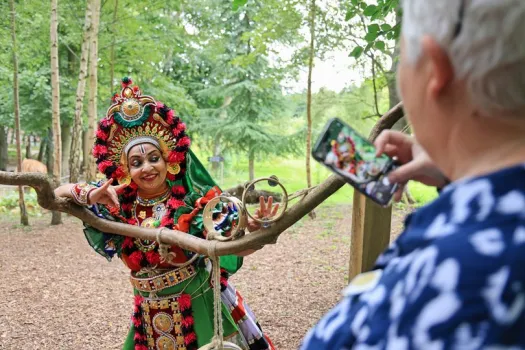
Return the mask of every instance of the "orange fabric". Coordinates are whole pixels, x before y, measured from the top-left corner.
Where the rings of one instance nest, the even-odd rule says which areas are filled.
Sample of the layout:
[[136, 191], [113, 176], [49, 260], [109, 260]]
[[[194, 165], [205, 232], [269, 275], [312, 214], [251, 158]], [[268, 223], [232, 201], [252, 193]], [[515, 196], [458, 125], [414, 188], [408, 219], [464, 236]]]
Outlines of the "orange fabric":
[[179, 218], [176, 225], [175, 224], [175, 229], [184, 232], [189, 232], [189, 228], [191, 223], [193, 219], [199, 212], [208, 202], [222, 193], [218, 187], [215, 186], [207, 192], [205, 196], [198, 199], [195, 204], [195, 208], [191, 212], [187, 214], [182, 214]]

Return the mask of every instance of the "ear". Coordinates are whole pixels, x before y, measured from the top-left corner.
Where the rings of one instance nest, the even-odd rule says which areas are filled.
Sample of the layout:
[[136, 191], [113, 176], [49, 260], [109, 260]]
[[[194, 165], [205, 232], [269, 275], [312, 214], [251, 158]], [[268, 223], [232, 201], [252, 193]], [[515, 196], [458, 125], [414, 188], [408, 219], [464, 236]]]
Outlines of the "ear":
[[447, 53], [434, 39], [428, 36], [424, 36], [422, 39], [422, 45], [423, 55], [428, 58], [429, 68], [429, 76], [428, 92], [433, 98], [437, 98], [442, 94], [444, 89], [454, 80], [454, 69]]

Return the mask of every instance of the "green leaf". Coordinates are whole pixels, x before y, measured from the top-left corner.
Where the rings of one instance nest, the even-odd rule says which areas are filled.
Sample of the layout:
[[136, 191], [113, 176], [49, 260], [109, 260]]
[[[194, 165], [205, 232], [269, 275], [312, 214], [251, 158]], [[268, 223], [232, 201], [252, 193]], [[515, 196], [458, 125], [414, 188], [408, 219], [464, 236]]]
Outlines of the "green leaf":
[[356, 13], [353, 9], [349, 9], [351, 10], [348, 10], [345, 16], [345, 21], [348, 21], [353, 18], [356, 14]]
[[390, 24], [385, 24], [387, 23], [381, 25], [381, 30], [386, 32], [387, 31], [391, 30], [391, 28], [392, 28]]
[[378, 34], [377, 32], [370, 32], [366, 34], [364, 38], [368, 43], [371, 43], [377, 38]]
[[351, 3], [355, 6], [357, 6], [359, 4], [359, 0], [351, 0]]
[[371, 33], [377, 33], [380, 29], [379, 25], [377, 24], [373, 24], [369, 26], [368, 27], [368, 32]]
[[363, 48], [360, 46], [356, 46], [350, 54], [349, 56], [356, 58], [356, 59], [360, 57], [363, 52]]
[[368, 5], [364, 10], [364, 15], [369, 16], [369, 17], [374, 15], [378, 10], [378, 7], [375, 5]]
[[233, 10], [236, 11], [241, 7], [245, 5], [247, 2], [247, 0], [233, 0], [232, 7]]
[[377, 49], [384, 52], [385, 50], [385, 43], [382, 41], [378, 41], [374, 44]]

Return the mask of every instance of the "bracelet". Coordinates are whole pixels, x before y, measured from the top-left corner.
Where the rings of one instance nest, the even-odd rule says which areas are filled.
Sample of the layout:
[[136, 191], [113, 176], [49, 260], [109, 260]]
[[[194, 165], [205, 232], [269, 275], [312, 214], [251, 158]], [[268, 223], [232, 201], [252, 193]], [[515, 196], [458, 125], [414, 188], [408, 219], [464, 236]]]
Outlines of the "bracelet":
[[71, 189], [72, 198], [77, 204], [85, 206], [88, 205], [88, 199], [89, 193], [99, 187], [85, 183], [78, 183], [80, 184], [75, 184]]

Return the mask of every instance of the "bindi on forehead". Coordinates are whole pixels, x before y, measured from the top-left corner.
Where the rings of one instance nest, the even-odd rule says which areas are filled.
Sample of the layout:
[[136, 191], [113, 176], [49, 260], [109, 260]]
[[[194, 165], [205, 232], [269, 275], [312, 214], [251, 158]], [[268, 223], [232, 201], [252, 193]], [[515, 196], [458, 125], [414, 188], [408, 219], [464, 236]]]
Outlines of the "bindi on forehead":
[[140, 144], [139, 146], [139, 150], [142, 155], [146, 154], [146, 150], [143, 144]]

